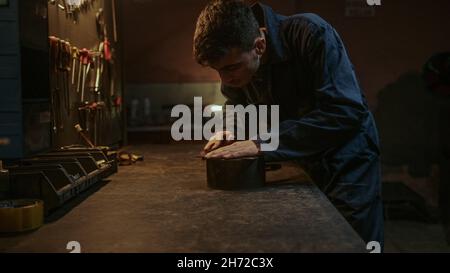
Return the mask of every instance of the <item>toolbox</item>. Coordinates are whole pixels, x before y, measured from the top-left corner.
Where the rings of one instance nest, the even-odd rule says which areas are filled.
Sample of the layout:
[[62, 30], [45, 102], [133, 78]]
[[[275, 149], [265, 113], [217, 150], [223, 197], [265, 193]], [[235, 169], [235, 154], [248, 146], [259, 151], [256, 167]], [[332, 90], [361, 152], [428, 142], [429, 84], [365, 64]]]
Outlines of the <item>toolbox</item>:
[[98, 148], [70, 147], [61, 149], [27, 158], [21, 159], [8, 167], [10, 179], [9, 196], [12, 198], [31, 198], [43, 200], [45, 213], [48, 214], [52, 211], [89, 188], [96, 183], [104, 179], [117, 172], [118, 168], [117, 166], [116, 153], [106, 148]]

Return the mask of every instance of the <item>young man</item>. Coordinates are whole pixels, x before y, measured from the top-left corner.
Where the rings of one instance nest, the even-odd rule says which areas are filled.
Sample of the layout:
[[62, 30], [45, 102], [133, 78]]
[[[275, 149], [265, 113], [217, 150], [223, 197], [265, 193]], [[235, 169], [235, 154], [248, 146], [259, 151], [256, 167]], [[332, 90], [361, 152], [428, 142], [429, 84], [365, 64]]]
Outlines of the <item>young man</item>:
[[[316, 14], [299, 14], [287, 17], [274, 13], [270, 7], [257, 3], [250, 7], [240, 0], [213, 0], [206, 6], [199, 16], [194, 37], [194, 55], [198, 63], [217, 70], [222, 80], [222, 93], [227, 99], [226, 105], [251, 104], [280, 105], [279, 147], [276, 151], [262, 152], [266, 161], [297, 160], [302, 162], [314, 181], [366, 242], [377, 241], [383, 245], [383, 215], [381, 195], [378, 137], [374, 121], [360, 88], [354, 71], [342, 41], [333, 27]], [[254, 141], [227, 142], [213, 139], [205, 147], [206, 157], [232, 158], [255, 155], [261, 152]], [[228, 139], [231, 134], [224, 132], [223, 136]]]

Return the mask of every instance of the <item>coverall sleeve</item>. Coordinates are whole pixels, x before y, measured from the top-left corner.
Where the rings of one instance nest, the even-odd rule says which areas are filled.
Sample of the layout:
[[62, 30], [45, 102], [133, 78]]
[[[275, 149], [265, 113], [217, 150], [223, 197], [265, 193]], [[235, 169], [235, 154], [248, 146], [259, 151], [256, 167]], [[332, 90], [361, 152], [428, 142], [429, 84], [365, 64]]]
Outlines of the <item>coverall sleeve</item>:
[[318, 23], [303, 19], [293, 20], [287, 28], [286, 40], [292, 49], [292, 54], [301, 61], [305, 63], [307, 68], [311, 72], [313, 83], [313, 93], [316, 104], [312, 110], [297, 120], [286, 120], [280, 123], [279, 144], [277, 151], [264, 152], [266, 160], [271, 161], [294, 159], [303, 159], [309, 156], [317, 155], [330, 149], [338, 147], [349, 141], [359, 130], [368, 112], [367, 106], [359, 86], [352, 66], [340, 37], [332, 27], [317, 16], [316, 20], [322, 20]]

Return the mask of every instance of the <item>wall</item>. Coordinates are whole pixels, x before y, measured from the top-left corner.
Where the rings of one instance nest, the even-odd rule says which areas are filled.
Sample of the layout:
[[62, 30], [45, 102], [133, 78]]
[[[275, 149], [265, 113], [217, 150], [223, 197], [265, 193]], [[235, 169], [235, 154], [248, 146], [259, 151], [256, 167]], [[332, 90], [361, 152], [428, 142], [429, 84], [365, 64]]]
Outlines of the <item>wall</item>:
[[341, 35], [348, 50], [352, 61], [355, 66], [361, 84], [367, 96], [372, 109], [376, 108], [378, 92], [387, 85], [396, 81], [402, 75], [411, 70], [420, 70], [422, 66], [431, 55], [439, 51], [450, 50], [450, 36], [449, 21], [450, 1], [438, 0], [427, 2], [416, 0], [401, 0], [381, 1], [382, 5], [375, 8], [375, 17], [355, 18], [344, 17], [346, 0], [324, 0], [304, 1], [298, 0], [297, 9], [301, 12], [310, 12], [317, 13], [332, 24]]

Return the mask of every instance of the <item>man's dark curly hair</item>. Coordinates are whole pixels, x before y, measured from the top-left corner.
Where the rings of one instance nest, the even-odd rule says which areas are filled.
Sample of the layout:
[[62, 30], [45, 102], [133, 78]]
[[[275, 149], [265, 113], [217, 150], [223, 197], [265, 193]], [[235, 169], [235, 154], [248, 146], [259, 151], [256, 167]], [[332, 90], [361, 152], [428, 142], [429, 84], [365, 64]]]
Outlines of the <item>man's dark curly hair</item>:
[[219, 60], [227, 54], [230, 49], [235, 48], [239, 48], [243, 51], [248, 51], [252, 49], [255, 39], [260, 36], [259, 27], [258, 23], [250, 7], [242, 1], [236, 0], [213, 0], [204, 8], [198, 18], [194, 38], [194, 57], [199, 64], [206, 65]]

